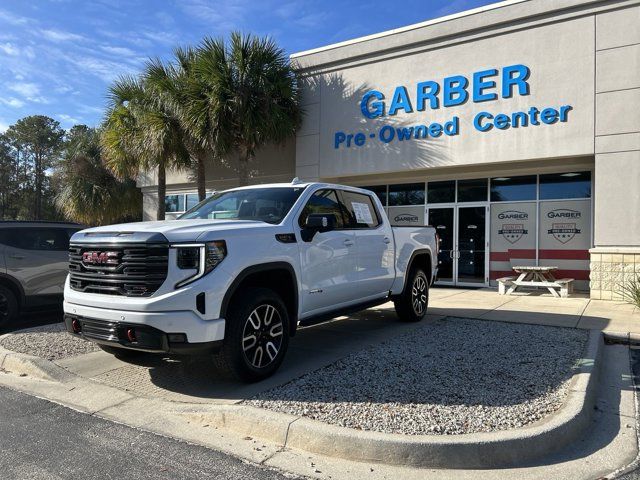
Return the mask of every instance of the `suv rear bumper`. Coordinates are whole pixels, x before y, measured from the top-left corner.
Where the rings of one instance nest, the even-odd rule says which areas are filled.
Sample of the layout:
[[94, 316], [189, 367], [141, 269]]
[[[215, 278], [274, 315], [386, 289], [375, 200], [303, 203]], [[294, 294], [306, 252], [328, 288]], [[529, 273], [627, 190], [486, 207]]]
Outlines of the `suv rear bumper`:
[[[224, 338], [225, 326], [225, 319], [205, 320], [192, 311], [142, 312], [99, 308], [64, 302], [65, 322], [68, 332], [96, 343], [152, 352], [184, 353], [186, 354], [205, 353], [213, 351], [221, 345]], [[71, 323], [75, 319], [80, 323], [80, 332], [74, 331]], [[136, 341], [131, 341], [126, 333], [132, 328]]]

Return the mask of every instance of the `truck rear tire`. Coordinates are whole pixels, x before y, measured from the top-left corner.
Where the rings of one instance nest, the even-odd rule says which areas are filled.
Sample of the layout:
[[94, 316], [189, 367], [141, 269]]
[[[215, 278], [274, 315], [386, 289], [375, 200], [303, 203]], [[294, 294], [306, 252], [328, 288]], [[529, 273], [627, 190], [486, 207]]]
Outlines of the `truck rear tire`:
[[18, 302], [14, 293], [10, 289], [0, 285], [0, 328], [7, 326], [17, 318], [19, 310]]
[[236, 296], [229, 307], [226, 318], [225, 336], [222, 348], [216, 358], [218, 366], [244, 382], [256, 382], [271, 376], [279, 367], [283, 360], [287, 350], [289, 341], [290, 321], [287, 309], [280, 296], [270, 289], [250, 287]]
[[394, 300], [394, 304], [396, 312], [400, 320], [408, 322], [416, 322], [422, 320], [426, 314], [428, 305], [429, 293], [429, 282], [426, 275], [422, 269], [416, 267], [411, 270], [408, 281], [402, 294]]

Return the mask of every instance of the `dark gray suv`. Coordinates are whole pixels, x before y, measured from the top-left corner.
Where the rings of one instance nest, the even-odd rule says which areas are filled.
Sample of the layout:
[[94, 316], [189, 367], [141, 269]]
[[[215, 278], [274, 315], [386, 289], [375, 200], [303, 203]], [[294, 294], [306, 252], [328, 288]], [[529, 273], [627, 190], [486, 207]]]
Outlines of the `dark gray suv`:
[[61, 305], [65, 279], [68, 271], [68, 258], [69, 240], [71, 235], [85, 227], [72, 223], [50, 222], [0, 221], [0, 328], [13, 320], [23, 311], [43, 307]]

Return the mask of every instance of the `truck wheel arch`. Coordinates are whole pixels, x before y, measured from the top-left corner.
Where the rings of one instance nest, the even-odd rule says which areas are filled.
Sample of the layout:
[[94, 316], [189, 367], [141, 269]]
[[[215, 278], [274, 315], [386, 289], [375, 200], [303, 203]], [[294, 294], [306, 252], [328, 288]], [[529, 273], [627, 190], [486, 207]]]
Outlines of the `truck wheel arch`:
[[224, 296], [222, 301], [220, 313], [220, 318], [226, 318], [227, 311], [236, 294], [241, 291], [244, 287], [253, 286], [258, 286], [268, 288], [278, 293], [287, 307], [291, 321], [290, 326], [290, 336], [294, 335], [297, 327], [298, 307], [298, 286], [296, 274], [292, 265], [286, 262], [269, 262], [248, 267], [241, 271], [233, 281]]
[[410, 270], [416, 265], [422, 267], [429, 281], [429, 285], [432, 285], [434, 280], [433, 274], [432, 257], [432, 253], [430, 249], [418, 249], [413, 252], [408, 263], [405, 273], [403, 283], [403, 291], [406, 288]]

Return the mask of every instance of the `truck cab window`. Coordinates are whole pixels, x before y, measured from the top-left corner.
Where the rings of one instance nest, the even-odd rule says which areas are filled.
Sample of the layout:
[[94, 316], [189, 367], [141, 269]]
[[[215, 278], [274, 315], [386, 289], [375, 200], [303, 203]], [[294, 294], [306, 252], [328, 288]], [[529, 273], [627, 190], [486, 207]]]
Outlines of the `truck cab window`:
[[308, 215], [313, 213], [326, 214], [333, 214], [336, 218], [336, 228], [341, 229], [345, 227], [344, 217], [344, 213], [339, 202], [335, 191], [331, 190], [319, 190], [312, 195], [305, 206], [299, 218], [299, 226], [304, 227]]

